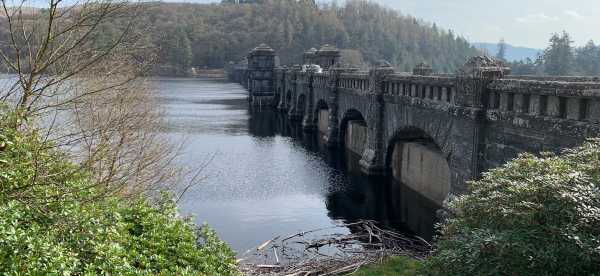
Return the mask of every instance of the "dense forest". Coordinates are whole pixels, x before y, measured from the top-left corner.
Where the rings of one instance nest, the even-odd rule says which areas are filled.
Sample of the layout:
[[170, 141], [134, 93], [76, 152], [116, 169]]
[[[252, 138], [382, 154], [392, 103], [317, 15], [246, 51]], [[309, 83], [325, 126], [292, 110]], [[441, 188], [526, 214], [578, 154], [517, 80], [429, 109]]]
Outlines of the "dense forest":
[[[564, 32], [561, 34], [553, 34], [550, 39], [548, 47], [534, 60], [528, 58], [521, 61], [517, 61], [508, 63], [512, 69], [512, 73], [516, 75], [545, 75], [558, 76], [571, 75], [600, 76], [600, 45], [596, 45], [591, 39], [585, 46], [577, 47], [573, 46], [573, 41], [568, 33]], [[504, 41], [499, 41], [497, 59], [504, 59], [505, 55], [505, 45]]]
[[414, 65], [423, 62], [430, 63], [437, 72], [451, 72], [464, 63], [468, 57], [477, 54], [476, 50], [463, 38], [449, 31], [381, 6], [372, 2], [353, 0], [339, 6], [335, 4], [317, 6], [313, 0], [294, 1], [280, 0], [245, 1], [229, 0], [219, 4], [195, 4], [153, 3], [148, 5], [140, 20], [144, 23], [140, 26], [149, 26], [145, 32], [149, 35], [148, 40], [160, 49], [159, 60], [161, 74], [181, 74], [188, 71], [189, 67], [212, 68], [222, 68], [228, 61], [240, 61], [253, 48], [262, 43], [266, 43], [277, 51], [283, 64], [299, 63], [302, 52], [312, 47], [318, 47], [324, 44], [332, 44], [341, 49], [356, 49], [353, 53], [354, 60], [364, 60], [366, 65], [382, 59], [389, 61], [396, 66], [398, 70], [411, 70]]
[[[342, 50], [343, 57], [353, 65], [365, 67], [380, 60], [387, 60], [400, 71], [411, 71], [416, 64], [423, 62], [431, 64], [435, 72], [454, 72], [471, 56], [482, 54], [465, 39], [437, 26], [366, 0], [350, 0], [342, 4], [316, 4], [314, 0], [224, 0], [219, 4], [168, 3], [141, 3], [133, 31], [141, 36], [146, 48], [157, 52], [155, 74], [168, 75], [187, 75], [191, 68], [223, 68], [228, 62], [240, 62], [251, 49], [262, 43], [266, 43], [277, 51], [282, 64], [299, 64], [303, 52], [313, 47], [318, 48], [325, 44], [335, 45]], [[528, 75], [600, 75], [600, 46], [591, 41], [585, 46], [575, 48], [567, 32], [551, 36], [548, 48], [535, 59], [510, 62], [506, 61], [507, 44], [501, 41], [498, 46], [497, 58], [504, 60], [513, 70], [513, 74]], [[109, 47], [111, 41], [116, 41], [123, 28], [130, 27], [118, 18], [103, 25], [101, 35], [93, 38], [97, 47]], [[10, 41], [5, 18], [0, 17], [0, 41]], [[9, 54], [14, 54], [9, 44], [0, 44], [0, 49]], [[44, 10], [31, 11], [32, 17], [43, 14]]]

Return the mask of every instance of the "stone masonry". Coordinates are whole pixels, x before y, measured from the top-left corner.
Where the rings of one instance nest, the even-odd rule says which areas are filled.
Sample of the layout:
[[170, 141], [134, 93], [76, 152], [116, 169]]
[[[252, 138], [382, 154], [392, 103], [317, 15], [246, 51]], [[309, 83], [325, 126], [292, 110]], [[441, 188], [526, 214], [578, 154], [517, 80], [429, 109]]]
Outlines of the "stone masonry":
[[390, 174], [391, 156], [395, 145], [403, 141], [427, 140], [436, 145], [450, 167], [450, 193], [459, 194], [465, 192], [466, 182], [479, 177], [482, 172], [501, 165], [523, 152], [557, 152], [580, 144], [589, 138], [600, 136], [600, 80], [596, 78], [574, 77], [556, 77], [550, 78], [508, 75], [508, 70], [490, 58], [478, 57], [469, 60], [457, 74], [435, 75], [426, 64], [419, 65], [412, 74], [398, 73], [384, 61], [368, 72], [361, 72], [355, 68], [339, 68], [339, 51], [328, 44], [319, 50], [312, 49], [304, 54], [305, 61], [318, 64], [324, 69], [323, 73], [302, 71], [300, 65], [289, 68], [275, 66], [273, 50], [261, 44], [249, 55], [247, 68], [235, 67], [229, 77], [246, 84], [252, 103], [271, 105], [288, 114], [291, 119], [301, 121], [306, 131], [318, 130], [319, 114], [329, 114], [325, 139], [329, 146], [341, 146], [344, 142], [344, 134], [350, 120], [362, 120], [367, 127], [367, 140], [360, 164], [366, 174]]

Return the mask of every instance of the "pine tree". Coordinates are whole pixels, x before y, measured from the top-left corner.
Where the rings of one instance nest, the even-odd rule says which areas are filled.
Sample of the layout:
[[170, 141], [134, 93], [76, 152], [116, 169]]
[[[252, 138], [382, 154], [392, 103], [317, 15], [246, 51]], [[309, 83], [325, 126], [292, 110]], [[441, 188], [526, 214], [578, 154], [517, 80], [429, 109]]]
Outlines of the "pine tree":
[[544, 60], [544, 69], [546, 74], [558, 76], [571, 74], [573, 65], [574, 58], [573, 49], [571, 45], [572, 43], [569, 34], [563, 31], [562, 35], [555, 34], [551, 37], [549, 46], [544, 52], [543, 58]]
[[586, 45], [576, 50], [575, 63], [577, 67], [577, 73], [585, 75], [600, 75], [600, 45], [597, 47], [593, 41], [589, 41]]
[[181, 27], [176, 27], [173, 33], [168, 36], [171, 42], [168, 49], [168, 63], [173, 67], [175, 71], [174, 73], [178, 75], [185, 75], [190, 67], [192, 59], [192, 54], [191, 43], [185, 30]]

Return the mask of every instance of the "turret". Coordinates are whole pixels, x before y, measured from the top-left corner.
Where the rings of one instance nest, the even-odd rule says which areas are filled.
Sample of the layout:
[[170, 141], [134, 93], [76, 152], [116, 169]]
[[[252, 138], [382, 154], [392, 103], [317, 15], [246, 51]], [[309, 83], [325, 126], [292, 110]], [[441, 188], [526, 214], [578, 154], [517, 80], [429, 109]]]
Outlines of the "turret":
[[250, 96], [250, 100], [253, 105], [265, 105], [270, 104], [270, 100], [274, 99], [274, 91], [273, 87], [274, 77], [274, 69], [276, 65], [276, 55], [274, 50], [265, 44], [263, 44], [253, 49], [248, 55], [248, 88]]
[[316, 64], [316, 57], [317, 49], [313, 48], [312, 48], [303, 53], [303, 64]]
[[325, 70], [327, 70], [338, 62], [341, 56], [340, 51], [335, 47], [327, 44], [323, 46], [316, 52], [316, 60], [318, 65]]

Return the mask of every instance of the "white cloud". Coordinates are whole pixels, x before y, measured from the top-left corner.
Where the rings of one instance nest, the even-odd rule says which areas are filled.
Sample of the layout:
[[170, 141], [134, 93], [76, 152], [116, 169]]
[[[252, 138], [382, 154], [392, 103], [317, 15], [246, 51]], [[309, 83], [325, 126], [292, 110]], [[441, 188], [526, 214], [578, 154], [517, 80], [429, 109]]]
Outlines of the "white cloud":
[[516, 18], [515, 20], [520, 23], [544, 23], [554, 21], [558, 21], [559, 19], [558, 17], [550, 16], [543, 13], [537, 13], [535, 14], [531, 14], [521, 17]]
[[582, 15], [576, 11], [571, 10], [567, 10], [563, 12], [565, 13], [564, 14], [576, 20], [582, 20], [586, 18], [584, 17], [586, 16]]

